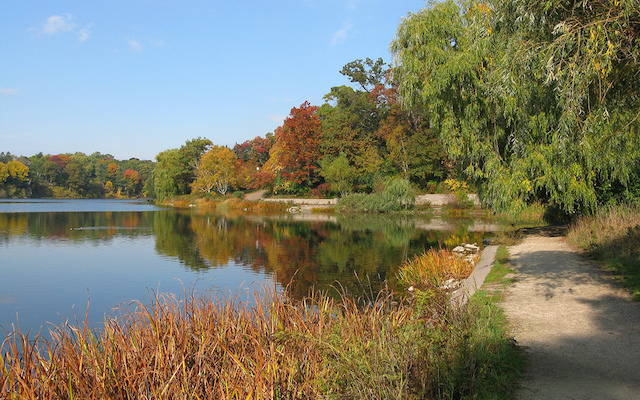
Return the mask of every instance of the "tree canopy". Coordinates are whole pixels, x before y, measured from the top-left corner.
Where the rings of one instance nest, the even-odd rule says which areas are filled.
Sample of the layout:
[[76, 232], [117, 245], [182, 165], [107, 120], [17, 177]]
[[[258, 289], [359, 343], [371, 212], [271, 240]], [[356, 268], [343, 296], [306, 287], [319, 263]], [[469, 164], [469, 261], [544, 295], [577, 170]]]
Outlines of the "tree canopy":
[[622, 187], [626, 191], [628, 182], [638, 176], [640, 112], [639, 70], [640, 42], [640, 5], [633, 1], [576, 1], [492, 0], [487, 2], [470, 1], [433, 3], [403, 20], [391, 45], [395, 60], [394, 76], [398, 83], [400, 100], [410, 109], [426, 112], [449, 154], [477, 184], [486, 204], [498, 210], [517, 210], [529, 202], [538, 200], [557, 204], [568, 213], [588, 211], [615, 194], [611, 188]]

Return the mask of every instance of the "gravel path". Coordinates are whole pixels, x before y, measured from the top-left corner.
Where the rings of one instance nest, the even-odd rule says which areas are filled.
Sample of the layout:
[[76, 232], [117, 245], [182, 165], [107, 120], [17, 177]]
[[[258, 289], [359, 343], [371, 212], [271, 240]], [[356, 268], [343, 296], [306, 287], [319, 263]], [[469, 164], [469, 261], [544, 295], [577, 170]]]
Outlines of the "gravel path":
[[509, 248], [511, 263], [516, 273], [516, 283], [509, 288], [502, 305], [510, 322], [513, 334], [518, 344], [524, 347], [528, 362], [528, 367], [522, 388], [517, 395], [517, 399], [599, 399], [640, 399], [640, 303], [631, 301], [631, 296], [597, 267], [582, 258], [559, 236], [539, 233], [526, 237], [521, 244]]

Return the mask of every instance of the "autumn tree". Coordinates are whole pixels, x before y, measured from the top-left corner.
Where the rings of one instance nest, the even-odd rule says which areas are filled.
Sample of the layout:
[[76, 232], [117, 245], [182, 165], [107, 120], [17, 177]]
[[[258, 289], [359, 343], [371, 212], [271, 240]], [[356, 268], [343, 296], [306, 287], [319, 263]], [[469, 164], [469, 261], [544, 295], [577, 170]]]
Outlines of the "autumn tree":
[[123, 178], [124, 183], [126, 192], [128, 196], [138, 195], [140, 190], [141, 184], [141, 178], [139, 172], [135, 170], [131, 169], [127, 169], [124, 173]]
[[213, 189], [217, 190], [220, 194], [225, 195], [232, 183], [235, 175], [235, 170], [237, 159], [236, 155], [228, 147], [215, 145], [211, 147], [212, 148], [201, 156], [196, 166], [196, 179], [191, 185], [194, 191], [206, 193], [210, 193]]
[[270, 159], [270, 152], [275, 142], [275, 136], [271, 133], [267, 133], [264, 138], [259, 136], [234, 146], [232, 151], [237, 155], [236, 170], [236, 184], [240, 187], [250, 189], [263, 187], [268, 183], [264, 179], [264, 164]]
[[0, 162], [0, 185], [4, 183], [7, 179], [9, 176], [9, 169], [6, 163]]
[[22, 163], [16, 160], [12, 160], [7, 163], [9, 178], [10, 179], [17, 183], [20, 182], [27, 182], [29, 179], [29, 168]]
[[286, 118], [283, 125], [277, 129], [275, 133], [276, 142], [270, 156], [277, 160], [277, 173], [283, 180], [288, 188], [296, 187], [300, 188], [312, 186], [318, 180], [318, 163], [320, 152], [321, 122], [317, 113], [318, 107], [305, 102], [298, 108], [292, 108], [290, 115]]

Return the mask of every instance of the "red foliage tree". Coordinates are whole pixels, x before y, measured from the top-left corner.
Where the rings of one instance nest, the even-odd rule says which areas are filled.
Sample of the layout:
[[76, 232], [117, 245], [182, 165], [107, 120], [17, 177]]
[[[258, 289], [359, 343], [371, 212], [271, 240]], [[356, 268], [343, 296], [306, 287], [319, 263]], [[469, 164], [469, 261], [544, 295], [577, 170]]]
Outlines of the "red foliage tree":
[[290, 116], [286, 118], [283, 125], [277, 129], [275, 133], [277, 144], [281, 150], [278, 160], [281, 170], [282, 177], [292, 182], [300, 184], [313, 184], [317, 177], [318, 163], [320, 156], [321, 123], [317, 112], [318, 106], [311, 106], [309, 102], [305, 102], [298, 108], [292, 108]]
[[126, 169], [123, 176], [123, 179], [127, 193], [130, 196], [137, 195], [140, 189], [141, 178], [139, 172], [135, 170], [131, 169]]

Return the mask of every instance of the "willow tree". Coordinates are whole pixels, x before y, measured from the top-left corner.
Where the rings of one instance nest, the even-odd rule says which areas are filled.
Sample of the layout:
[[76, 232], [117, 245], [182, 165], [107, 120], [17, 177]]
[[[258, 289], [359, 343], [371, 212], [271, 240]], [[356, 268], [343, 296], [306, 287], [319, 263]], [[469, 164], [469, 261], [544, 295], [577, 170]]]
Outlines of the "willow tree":
[[558, 204], [567, 212], [587, 211], [595, 207], [604, 188], [616, 182], [625, 184], [637, 173], [638, 159], [639, 97], [638, 40], [638, 4], [632, 1], [573, 1], [496, 0], [488, 2], [475, 1], [434, 3], [403, 20], [391, 45], [395, 58], [395, 72], [401, 99], [408, 107], [427, 111], [449, 154], [478, 184], [484, 201], [495, 209], [516, 211], [528, 202], [540, 200]]

